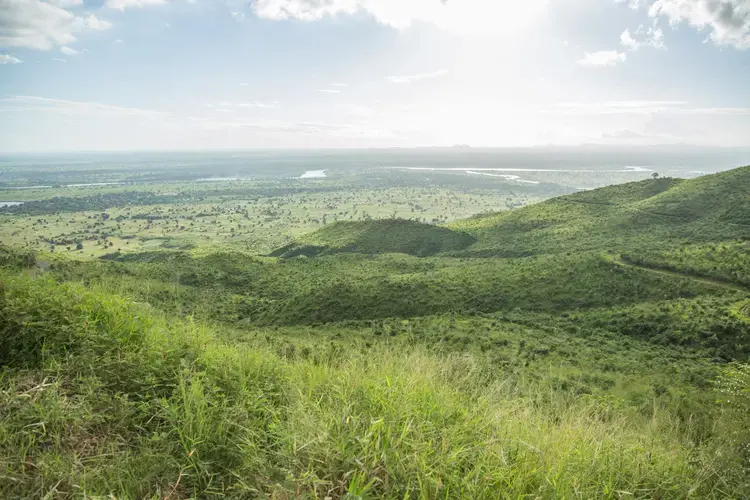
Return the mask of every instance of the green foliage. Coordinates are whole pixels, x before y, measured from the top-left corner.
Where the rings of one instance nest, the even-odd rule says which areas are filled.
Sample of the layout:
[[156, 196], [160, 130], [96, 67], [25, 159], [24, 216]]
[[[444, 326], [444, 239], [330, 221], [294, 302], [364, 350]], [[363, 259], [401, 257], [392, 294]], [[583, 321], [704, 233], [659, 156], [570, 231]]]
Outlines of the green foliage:
[[238, 253], [216, 253], [197, 258], [184, 253], [154, 253], [137, 256], [113, 256], [117, 262], [97, 263], [57, 262], [51, 269], [60, 279], [112, 284], [119, 292], [171, 311], [226, 322], [293, 324], [394, 317], [410, 317], [454, 311], [496, 312], [518, 308], [547, 312], [631, 304], [645, 301], [695, 297], [703, 294], [734, 295], [736, 291], [692, 280], [614, 264], [592, 253], [569, 256], [547, 256], [523, 259], [490, 259], [418, 258], [402, 255], [363, 256], [342, 254], [307, 260], [277, 260], [257, 258]]
[[[500, 214], [471, 218], [449, 228], [402, 219], [371, 220], [383, 200], [397, 206], [402, 196], [416, 219], [425, 220], [445, 191], [427, 187], [385, 187], [353, 193], [334, 186], [298, 191], [286, 180], [274, 187], [291, 191], [261, 195], [271, 185], [188, 188], [173, 194], [167, 185], [136, 189], [105, 187], [117, 196], [80, 196], [84, 209], [110, 199], [112, 211], [36, 218], [9, 216], [14, 242], [50, 229], [38, 242], [55, 253], [39, 255], [0, 248], [0, 497], [245, 498], [266, 497], [494, 498], [498, 496], [556, 498], [744, 498], [750, 496], [746, 365], [750, 349], [750, 320], [746, 273], [749, 167], [689, 181], [662, 178], [583, 192]], [[452, 193], [453, 216], [488, 203], [473, 192]], [[43, 205], [30, 204], [28, 209], [65, 210], [59, 198]], [[142, 206], [151, 196], [186, 197]], [[275, 248], [294, 240], [270, 256], [261, 256], [258, 248]], [[257, 234], [241, 224], [273, 226]]]
[[[279, 355], [271, 346], [280, 339], [246, 345], [223, 344], [198, 325], [158, 315], [114, 298], [46, 280], [10, 277], [7, 281], [12, 297], [28, 297], [27, 308], [39, 308], [38, 317], [55, 317], [72, 308], [77, 331], [85, 324], [102, 324], [102, 331], [73, 351], [54, 350], [34, 369], [7, 367], [0, 377], [0, 497], [40, 496], [192, 497], [345, 497], [353, 495], [392, 498], [410, 497], [495, 498], [500, 490], [511, 496], [617, 498], [625, 494], [664, 498], [746, 496], [749, 492], [734, 443], [725, 439], [723, 413], [707, 408], [709, 422], [680, 414], [686, 403], [656, 387], [646, 414], [634, 413], [631, 403], [614, 395], [581, 396], [561, 388], [550, 391], [544, 383], [554, 383], [552, 372], [538, 382], [507, 372], [487, 357], [465, 353], [436, 354], [417, 344], [351, 345], [343, 348], [319, 344], [317, 355], [287, 348]], [[461, 319], [446, 326], [482, 326], [482, 320]], [[537, 339], [518, 348], [538, 351]], [[41, 295], [56, 295], [57, 302], [43, 301]], [[653, 367], [665, 365], [657, 355]]]
[[450, 230], [446, 228], [404, 219], [386, 219], [358, 222], [337, 222], [306, 236], [303, 240], [305, 244], [292, 244], [275, 251], [270, 255], [287, 258], [300, 255], [313, 256], [340, 253], [382, 254], [389, 253], [402, 253], [422, 257], [464, 249], [475, 242], [475, 238], [467, 234]]
[[490, 256], [509, 257], [576, 252], [596, 249], [603, 250], [617, 249], [626, 253], [632, 250], [660, 249], [666, 246], [677, 246], [683, 243], [714, 242], [750, 238], [750, 194], [746, 187], [750, 182], [750, 166], [686, 181], [663, 178], [607, 187], [561, 197], [513, 211], [456, 222], [452, 227], [475, 234], [479, 241], [467, 250], [457, 253], [462, 256]]
[[736, 451], [740, 465], [746, 473], [750, 475], [750, 364], [733, 363], [723, 369], [721, 375], [716, 382], [716, 389], [720, 396], [720, 402], [730, 409], [730, 418], [734, 417], [734, 421], [732, 426], [733, 432], [730, 440], [737, 445]]
[[664, 345], [679, 345], [701, 348], [712, 357], [724, 360], [740, 359], [745, 361], [750, 355], [750, 319], [734, 312], [735, 298], [702, 297], [691, 300], [680, 300], [639, 304], [626, 307], [593, 310], [569, 316], [570, 321], [584, 328], [599, 328]]
[[750, 242], [734, 241], [726, 242], [683, 246], [675, 249], [661, 250], [655, 249], [650, 251], [646, 249], [629, 253], [623, 256], [635, 263], [690, 274], [697, 276], [703, 276], [736, 284], [750, 288]]
[[36, 253], [30, 250], [19, 250], [0, 245], [0, 268], [5, 267], [19, 269], [30, 268], [36, 265]]
[[735, 363], [724, 368], [721, 376], [717, 382], [717, 390], [726, 397], [726, 401], [736, 407], [746, 415], [750, 414], [750, 365]]

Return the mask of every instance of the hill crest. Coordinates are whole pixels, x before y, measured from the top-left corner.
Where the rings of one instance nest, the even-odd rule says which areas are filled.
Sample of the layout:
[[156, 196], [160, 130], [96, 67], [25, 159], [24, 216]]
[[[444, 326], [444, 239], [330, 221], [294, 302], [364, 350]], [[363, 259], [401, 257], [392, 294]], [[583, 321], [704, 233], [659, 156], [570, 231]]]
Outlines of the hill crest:
[[706, 242], [750, 238], [750, 166], [688, 180], [660, 178], [606, 187], [559, 197], [518, 209], [464, 220], [450, 225], [453, 229], [465, 231], [477, 237], [477, 243], [456, 255], [482, 257], [516, 257], [590, 250], [603, 250], [667, 243], [677, 244], [686, 238], [700, 242]]
[[475, 242], [476, 238], [466, 233], [447, 228], [405, 219], [393, 219], [362, 221], [342, 221], [331, 224], [271, 253], [271, 256], [287, 258], [304, 255], [310, 257], [329, 254], [344, 253], [377, 254], [392, 253], [401, 253], [421, 257], [463, 250]]

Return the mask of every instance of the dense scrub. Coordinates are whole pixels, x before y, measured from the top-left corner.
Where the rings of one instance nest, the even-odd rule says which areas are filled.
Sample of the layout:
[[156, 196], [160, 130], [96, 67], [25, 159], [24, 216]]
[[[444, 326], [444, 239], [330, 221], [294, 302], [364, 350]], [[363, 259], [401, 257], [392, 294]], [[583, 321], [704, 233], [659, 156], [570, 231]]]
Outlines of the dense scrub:
[[18, 269], [29, 268], [36, 264], [36, 255], [33, 251], [23, 250], [19, 250], [0, 245], [0, 267], [6, 267]]
[[[38, 319], [23, 327], [33, 340], [42, 331], [46, 340], [41, 359], [20, 360], [5, 367], [0, 382], [0, 462], [3, 468], [0, 491], [3, 497], [41, 496], [202, 497], [215, 495], [242, 496], [343, 496], [495, 498], [499, 490], [510, 496], [534, 495], [545, 497], [616, 497], [626, 494], [642, 497], [742, 497], [748, 493], [744, 473], [739, 422], [706, 405], [704, 418], [687, 417], [691, 409], [659, 389], [642, 417], [625, 399], [607, 395], [580, 397], [561, 386], [551, 393], [530, 379], [508, 384], [509, 374], [487, 358], [466, 354], [433, 354], [418, 345], [372, 345], [275, 351], [270, 344], [227, 345], [199, 325], [168, 318], [108, 295], [90, 293], [79, 287], [4, 274], [3, 318], [33, 316]], [[68, 325], [63, 336], [54, 333], [62, 323]], [[3, 328], [2, 341], [15, 330]]]
[[737, 284], [750, 288], [750, 241], [730, 241], [726, 242], [683, 246], [675, 249], [659, 250], [639, 250], [622, 255], [634, 263], [711, 278]]
[[216, 320], [285, 324], [328, 322], [344, 320], [418, 316], [455, 311], [495, 312], [517, 308], [549, 312], [630, 304], [644, 301], [694, 297], [705, 294], [732, 294], [736, 292], [709, 284], [617, 265], [594, 253], [521, 259], [490, 259], [418, 258], [401, 255], [364, 256], [356, 255], [338, 255], [309, 259], [274, 260], [252, 257], [239, 253], [217, 253], [199, 257], [174, 252], [115, 257], [115, 261], [96, 263], [59, 262], [51, 268], [62, 280], [81, 279], [88, 283], [107, 282], [126, 293], [157, 306], [188, 314], [210, 315]]

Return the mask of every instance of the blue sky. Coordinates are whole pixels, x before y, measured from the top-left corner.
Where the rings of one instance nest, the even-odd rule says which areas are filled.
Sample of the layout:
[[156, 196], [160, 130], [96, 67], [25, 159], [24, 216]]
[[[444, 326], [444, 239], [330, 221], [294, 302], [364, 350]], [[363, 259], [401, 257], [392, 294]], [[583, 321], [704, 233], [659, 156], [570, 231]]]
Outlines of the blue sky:
[[0, 0], [0, 151], [439, 146], [465, 143], [477, 146], [512, 146], [596, 144], [684, 144], [750, 147], [750, 0], [89, 0]]

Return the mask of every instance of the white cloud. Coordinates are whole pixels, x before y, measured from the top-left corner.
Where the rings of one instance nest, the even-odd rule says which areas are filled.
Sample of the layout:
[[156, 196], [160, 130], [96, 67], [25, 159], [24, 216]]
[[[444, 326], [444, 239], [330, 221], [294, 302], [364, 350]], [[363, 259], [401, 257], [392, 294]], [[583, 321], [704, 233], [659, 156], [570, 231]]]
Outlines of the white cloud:
[[231, 14], [232, 18], [236, 20], [238, 22], [244, 22], [246, 18], [245, 14], [243, 12], [239, 12], [235, 11], [236, 12], [231, 12]]
[[83, 5], [83, 0], [47, 0], [47, 2], [54, 5], [65, 9], [73, 7], [77, 7]]
[[675, 117], [679, 116], [697, 118], [701, 116], [707, 117], [712, 116], [739, 117], [750, 116], [750, 108], [728, 107], [691, 107], [687, 101], [668, 101], [634, 100], [629, 101], [581, 102], [564, 102], [556, 103], [552, 107], [541, 110], [545, 115], [567, 115], [606, 116], [606, 115], [635, 116], [669, 115]]
[[250, 121], [240, 118], [234, 118], [230, 116], [223, 120], [219, 121], [215, 119], [208, 119], [192, 116], [187, 118], [188, 121], [195, 122], [203, 129], [222, 131], [228, 131], [240, 129], [251, 129], [263, 131], [284, 132], [292, 132], [308, 134], [313, 134], [338, 131], [350, 128], [353, 125], [347, 124], [337, 124], [321, 122], [301, 122], [274, 120]]
[[[127, 116], [136, 116], [144, 118], [170, 117], [170, 113], [142, 109], [108, 105], [95, 102], [86, 102], [56, 99], [36, 96], [16, 96], [8, 98], [0, 98], [0, 110], [9, 107], [13, 109], [40, 110], [64, 114], [81, 115], [112, 116], [122, 117]], [[54, 59], [64, 63], [64, 59]]]
[[166, 0], [106, 0], [106, 6], [110, 8], [122, 10], [133, 7], [139, 7], [137, 8], [153, 5], [163, 4], [166, 3]]
[[393, 83], [402, 84], [407, 84], [414, 83], [420, 81], [432, 79], [437, 78], [444, 76], [448, 74], [448, 70], [444, 69], [439, 69], [439, 70], [429, 73], [418, 74], [405, 76], [390, 76], [386, 78]]
[[271, 109], [276, 108], [280, 101], [265, 102], [257, 101], [258, 100], [250, 102], [243, 102], [237, 103], [237, 106], [243, 108], [252, 108], [267, 109]]
[[355, 104], [342, 104], [336, 107], [341, 110], [345, 115], [354, 117], [363, 118], [371, 118], [379, 115], [378, 111], [368, 106]]
[[22, 60], [9, 54], [0, 54], [0, 64], [19, 64], [23, 62]]
[[22, 63], [22, 60], [7, 54], [0, 54], [0, 64], [17, 64]]
[[231, 111], [227, 108], [236, 108], [234, 107], [245, 108], [272, 109], [277, 107], [281, 102], [277, 100], [265, 102], [256, 100], [247, 102], [234, 102], [225, 100], [212, 103], [206, 103], [205, 107], [213, 108], [217, 111]]
[[[648, 15], [654, 19], [665, 18], [674, 27], [684, 22], [699, 30], [705, 30], [709, 32], [708, 38], [718, 45], [728, 45], [740, 49], [750, 49], [750, 0], [630, 0], [629, 4], [631, 8], [637, 9], [648, 6]], [[620, 4], [626, 0], [617, 0]]]
[[52, 58], [53, 61], [63, 63], [67, 63], [67, 60], [62, 58]]
[[345, 87], [348, 85], [344, 83], [332, 83], [331, 85], [335, 87]]
[[66, 55], [74, 55], [78, 54], [78, 51], [74, 49], [67, 46], [62, 46], [60, 49], [61, 53], [65, 54]]
[[38, 0], [0, 0], [0, 47], [22, 47], [40, 50], [48, 50], [57, 46], [68, 45], [76, 41], [74, 34], [87, 29], [103, 30], [112, 27], [110, 23], [100, 20], [93, 15], [85, 17], [76, 16], [58, 5], [74, 5], [69, 2], [60, 2], [56, 5]]
[[587, 52], [582, 58], [576, 62], [580, 65], [590, 67], [610, 67], [626, 60], [627, 56], [626, 54], [615, 50], [607, 50], [605, 51], [600, 51], [591, 53]]
[[[314, 21], [329, 16], [353, 14], [359, 12], [367, 13], [380, 23], [399, 29], [407, 28], [415, 22], [431, 23], [441, 29], [458, 33], [474, 35], [499, 36], [511, 34], [528, 26], [547, 6], [548, 0], [401, 0], [254, 0], [253, 10], [258, 17], [274, 20], [296, 19], [306, 21]], [[502, 20], [501, 27], [497, 21]]]
[[627, 29], [621, 34], [620, 39], [622, 45], [632, 51], [635, 51], [642, 47], [647, 46], [659, 49], [665, 49], [663, 30], [655, 26], [647, 28], [641, 24], [634, 33], [635, 37], [631, 34], [629, 29]]
[[750, 116], [750, 108], [722, 107], [724, 108], [717, 107], [712, 108], [689, 108], [678, 111], [687, 114], [712, 115], [737, 116]]
[[602, 133], [602, 138], [607, 139], [624, 139], [628, 140], [635, 139], [642, 139], [646, 137], [642, 134], [628, 129], [619, 129], [612, 132], [606, 132]]
[[648, 1], [646, 0], [615, 0], [615, 3], [625, 3], [627, 2], [629, 7], [633, 10], [637, 10]]
[[340, 90], [334, 89], [318, 89], [318, 92], [327, 93], [332, 93], [337, 94], [341, 92]]
[[679, 109], [688, 103], [684, 101], [637, 100], [632, 100], [628, 101], [583, 102], [563, 102], [557, 103], [549, 110], [545, 112], [571, 114], [647, 114], [660, 111], [673, 110]]
[[63, 9], [37, 0], [21, 2], [13, 0], [0, 0], [0, 46], [23, 47], [36, 49], [47, 50], [54, 46], [74, 42], [75, 38], [72, 34], [74, 30], [75, 16]]
[[664, 41], [664, 36], [663, 31], [659, 28], [654, 27], [649, 29], [648, 34], [648, 38], [647, 43], [655, 48], [661, 49], [665, 48]]
[[83, 24], [87, 27], [91, 29], [99, 31], [103, 31], [108, 29], [112, 27], [111, 23], [107, 21], [98, 19], [95, 15], [91, 14], [83, 19]]
[[626, 47], [632, 50], [636, 50], [640, 47], [640, 43], [632, 38], [628, 28], [620, 35], [621, 44]]
[[[124, 10], [128, 8], [141, 8], [156, 5], [162, 5], [168, 3], [173, 0], [106, 0], [106, 6], [113, 9]], [[182, 0], [190, 4], [195, 4], [197, 0]]]

